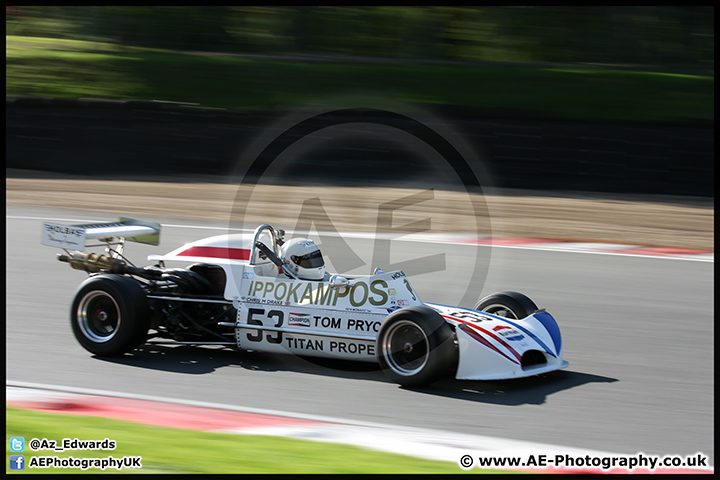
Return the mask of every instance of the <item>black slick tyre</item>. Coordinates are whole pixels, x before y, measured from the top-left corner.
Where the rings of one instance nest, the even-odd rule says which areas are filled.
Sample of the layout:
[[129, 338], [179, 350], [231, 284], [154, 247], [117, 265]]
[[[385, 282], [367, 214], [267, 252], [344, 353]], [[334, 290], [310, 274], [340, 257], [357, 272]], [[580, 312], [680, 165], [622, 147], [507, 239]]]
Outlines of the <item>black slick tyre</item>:
[[475, 308], [475, 310], [493, 314], [499, 316], [518, 320], [526, 317], [539, 310], [537, 306], [529, 297], [517, 292], [508, 291], [492, 294], [482, 299]]
[[379, 364], [386, 375], [395, 382], [406, 387], [417, 387], [430, 384], [447, 375], [451, 368], [457, 364], [457, 351], [453, 329], [436, 311], [426, 307], [408, 307], [394, 312], [386, 317], [379, 331], [376, 343], [376, 352]]
[[71, 327], [77, 341], [88, 351], [99, 356], [118, 356], [133, 350], [145, 342], [150, 323], [150, 310], [148, 300], [144, 291], [138, 282], [129, 277], [113, 274], [102, 274], [89, 277], [80, 285], [73, 301], [70, 314]]

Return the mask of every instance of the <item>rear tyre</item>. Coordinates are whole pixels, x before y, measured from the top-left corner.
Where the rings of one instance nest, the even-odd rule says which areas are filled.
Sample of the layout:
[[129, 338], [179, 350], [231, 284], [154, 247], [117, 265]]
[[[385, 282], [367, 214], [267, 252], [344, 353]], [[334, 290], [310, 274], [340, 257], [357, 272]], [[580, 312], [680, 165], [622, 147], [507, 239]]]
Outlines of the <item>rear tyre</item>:
[[394, 381], [405, 387], [417, 387], [430, 384], [446, 375], [457, 362], [457, 352], [454, 333], [451, 326], [435, 311], [425, 307], [410, 307], [393, 312], [387, 317], [380, 328], [376, 342], [376, 350], [379, 363], [385, 374]]
[[150, 310], [148, 300], [144, 291], [138, 282], [129, 277], [113, 274], [100, 274], [88, 278], [79, 287], [72, 305], [70, 315], [71, 326], [76, 339], [87, 351], [100, 356], [118, 356], [133, 350], [145, 342], [150, 323]]
[[476, 310], [511, 319], [521, 319], [530, 315], [538, 310], [537, 305], [528, 297], [520, 293], [508, 291], [492, 294], [482, 299], [475, 308]]

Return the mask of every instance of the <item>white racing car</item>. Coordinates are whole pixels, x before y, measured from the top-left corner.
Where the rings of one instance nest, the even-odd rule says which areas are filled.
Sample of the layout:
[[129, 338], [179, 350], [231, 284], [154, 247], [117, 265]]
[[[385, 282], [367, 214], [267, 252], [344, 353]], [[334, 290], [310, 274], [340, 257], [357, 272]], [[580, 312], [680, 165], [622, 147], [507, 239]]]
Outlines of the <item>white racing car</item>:
[[[406, 387], [424, 386], [452, 373], [457, 379], [486, 380], [520, 378], [561, 369], [569, 364], [562, 359], [561, 334], [554, 318], [521, 293], [511, 292], [496, 293], [481, 300], [474, 309], [423, 303], [403, 271], [384, 272], [377, 268], [373, 275], [346, 277], [326, 273], [322, 255], [311, 239], [283, 240], [284, 232], [262, 224], [251, 234], [219, 235], [190, 243], [164, 255], [149, 255], [154, 266], [136, 267], [122, 255], [124, 240], [159, 245], [160, 224], [122, 218], [118, 223], [68, 226], [46, 223], [43, 227], [43, 244], [65, 249], [57, 258], [91, 274], [79, 287], [71, 306], [71, 324], [75, 337], [86, 350], [99, 356], [119, 356], [145, 343], [167, 343], [201, 345], [220, 345], [248, 350], [377, 362], [389, 378]], [[105, 246], [105, 254], [83, 253], [90, 246]], [[165, 267], [167, 261], [187, 264], [182, 268]]]

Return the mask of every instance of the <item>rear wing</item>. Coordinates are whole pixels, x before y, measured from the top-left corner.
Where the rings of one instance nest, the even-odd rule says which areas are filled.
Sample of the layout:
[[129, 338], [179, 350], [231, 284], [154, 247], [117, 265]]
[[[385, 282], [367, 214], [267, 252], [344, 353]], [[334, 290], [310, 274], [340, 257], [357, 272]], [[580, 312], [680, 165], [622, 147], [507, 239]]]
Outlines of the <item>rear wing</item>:
[[85, 247], [119, 245], [121, 250], [125, 240], [144, 244], [159, 245], [160, 224], [156, 223], [121, 217], [117, 223], [99, 223], [70, 226], [50, 223], [43, 223], [42, 245], [57, 247], [68, 250], [84, 251]]

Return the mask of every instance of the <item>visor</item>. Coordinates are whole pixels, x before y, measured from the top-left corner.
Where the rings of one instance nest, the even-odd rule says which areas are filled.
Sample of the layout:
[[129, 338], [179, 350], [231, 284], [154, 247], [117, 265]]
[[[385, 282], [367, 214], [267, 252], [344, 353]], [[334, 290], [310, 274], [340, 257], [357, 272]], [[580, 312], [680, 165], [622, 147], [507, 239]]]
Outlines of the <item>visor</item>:
[[291, 258], [294, 263], [303, 268], [316, 268], [324, 265], [324, 261], [321, 253], [319, 249], [315, 251], [310, 253], [302, 256], [292, 255]]

